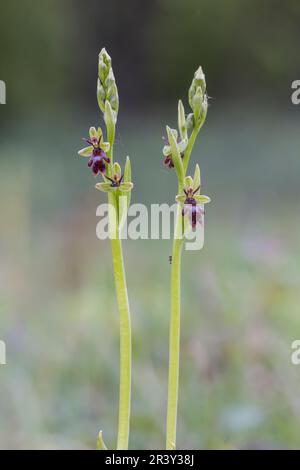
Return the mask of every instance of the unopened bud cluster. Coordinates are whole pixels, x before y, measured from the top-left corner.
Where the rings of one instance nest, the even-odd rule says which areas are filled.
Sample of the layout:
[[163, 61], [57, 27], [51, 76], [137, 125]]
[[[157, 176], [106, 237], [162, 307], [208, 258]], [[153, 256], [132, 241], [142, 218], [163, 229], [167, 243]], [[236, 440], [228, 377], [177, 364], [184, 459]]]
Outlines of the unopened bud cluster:
[[197, 164], [194, 177], [186, 176], [190, 155], [197, 135], [204, 123], [206, 118], [208, 105], [205, 76], [200, 66], [195, 72], [192, 83], [189, 90], [188, 97], [190, 107], [192, 112], [186, 115], [183, 103], [179, 99], [178, 108], [178, 131], [167, 126], [167, 137], [163, 151], [165, 165], [170, 169], [175, 168], [182, 193], [176, 197], [177, 202], [182, 205], [182, 215], [184, 216], [190, 213], [193, 231], [198, 223], [203, 224], [203, 220], [204, 212], [202, 208], [203, 204], [210, 202], [210, 198], [200, 195], [200, 189], [201, 185], [200, 176], [200, 168]]
[[131, 166], [129, 157], [127, 157], [123, 174], [120, 166], [118, 162], [113, 163], [112, 154], [113, 144], [114, 146], [115, 130], [119, 107], [119, 100], [118, 91], [113, 71], [111, 58], [103, 47], [99, 55], [97, 93], [98, 103], [106, 125], [106, 142], [101, 128], [91, 127], [89, 131], [89, 138], [85, 140], [89, 145], [78, 152], [81, 157], [89, 157], [88, 165], [95, 176], [101, 175], [104, 181], [96, 184], [96, 188], [101, 191], [108, 193], [114, 196], [114, 200], [118, 209], [119, 196], [125, 195], [129, 206], [130, 198], [130, 194], [133, 184], [131, 181]]

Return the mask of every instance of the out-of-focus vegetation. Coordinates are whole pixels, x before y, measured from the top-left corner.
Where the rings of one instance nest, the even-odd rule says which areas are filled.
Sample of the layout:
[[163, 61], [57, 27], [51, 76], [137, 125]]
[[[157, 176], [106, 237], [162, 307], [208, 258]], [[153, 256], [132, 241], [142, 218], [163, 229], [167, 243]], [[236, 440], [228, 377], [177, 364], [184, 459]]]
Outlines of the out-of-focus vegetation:
[[256, 0], [200, 0], [131, 0], [127, 2], [96, 0], [86, 0], [84, 8], [81, 0], [45, 0], [40, 5], [34, 0], [2, 0], [0, 22], [0, 71], [9, 88], [9, 104], [7, 112], [13, 107], [18, 110], [18, 115], [43, 109], [65, 111], [69, 107], [83, 106], [90, 107], [94, 104], [95, 59], [101, 47], [105, 44], [113, 56], [118, 75], [120, 92], [128, 106], [140, 107], [151, 104], [167, 103], [181, 95], [190, 79], [191, 73], [201, 63], [207, 73], [210, 94], [218, 99], [231, 98], [241, 95], [281, 98], [286, 98], [286, 91], [298, 74], [298, 56], [300, 5], [297, 0]]
[[[181, 379], [179, 417], [179, 447], [210, 448], [231, 445], [238, 447], [299, 447], [299, 405], [300, 369], [290, 363], [291, 343], [300, 333], [299, 302], [299, 221], [297, 215], [299, 191], [298, 127], [293, 121], [269, 115], [258, 121], [251, 118], [243, 124], [232, 109], [229, 116], [235, 116], [230, 123], [212, 110], [195, 153], [195, 159], [202, 162], [205, 190], [214, 199], [206, 215], [206, 244], [202, 253], [184, 253]], [[95, 234], [97, 205], [105, 199], [93, 187], [95, 181], [83, 160], [74, 155], [82, 128], [62, 133], [58, 122], [44, 135], [40, 130], [34, 148], [29, 138], [37, 128], [23, 128], [21, 140], [17, 144], [8, 138], [1, 146], [1, 296], [0, 337], [7, 341], [8, 366], [1, 367], [0, 448], [94, 448], [97, 429], [102, 428], [110, 445], [114, 444], [117, 415], [118, 373], [118, 321], [112, 273], [109, 242], [97, 241]], [[170, 243], [166, 241], [155, 242], [127, 241], [125, 247], [129, 289], [133, 318], [133, 408], [131, 446], [135, 448], [163, 448], [168, 346], [169, 284], [169, 263]], [[175, 188], [175, 177], [162, 167], [160, 128], [156, 122], [134, 135], [137, 121], [121, 125], [116, 151], [121, 156], [124, 143], [132, 156], [135, 185], [133, 202], [172, 201]], [[41, 160], [40, 150], [49, 132], [52, 137]], [[155, 180], [155, 195], [150, 188]]]
[[[245, 447], [276, 447], [299, 448], [300, 438], [300, 369], [290, 363], [291, 342], [300, 336], [299, 295], [300, 279], [299, 262], [299, 110], [290, 103], [290, 82], [298, 77], [299, 1], [187, 1], [169, 0], [117, 2], [66, 0], [62, 1], [4, 0], [1, 5], [0, 28], [0, 78], [7, 82], [7, 105], [0, 107], [0, 199], [1, 219], [0, 242], [0, 336], [7, 344], [7, 366], [0, 367], [0, 448], [93, 448], [100, 427], [110, 448], [114, 445], [117, 416], [118, 384], [118, 324], [109, 243], [96, 240], [96, 207], [105, 197], [93, 189], [95, 181], [83, 160], [75, 155], [89, 126], [99, 122], [95, 95], [98, 51], [104, 45], [112, 53], [121, 101], [116, 153], [121, 162], [128, 152], [132, 159], [134, 183], [133, 202], [175, 202], [175, 177], [163, 167], [161, 151], [165, 123], [175, 126], [176, 98], [185, 98], [195, 67], [202, 63], [206, 72], [211, 106], [193, 158], [201, 164], [204, 183], [203, 192], [213, 197], [206, 214], [206, 244], [202, 253], [184, 253], [181, 379], [178, 447], [194, 448]], [[169, 241], [124, 242], [133, 319], [133, 407], [131, 448], [163, 448], [167, 384], [170, 248]]]

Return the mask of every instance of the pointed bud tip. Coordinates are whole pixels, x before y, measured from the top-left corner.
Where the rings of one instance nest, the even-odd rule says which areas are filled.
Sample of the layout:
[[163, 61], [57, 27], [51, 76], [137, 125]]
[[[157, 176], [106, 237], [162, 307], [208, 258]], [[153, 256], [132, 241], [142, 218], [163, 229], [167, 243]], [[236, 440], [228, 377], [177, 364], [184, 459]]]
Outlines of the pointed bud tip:
[[195, 78], [198, 80], [205, 80], [205, 75], [201, 66], [199, 66], [195, 73]]

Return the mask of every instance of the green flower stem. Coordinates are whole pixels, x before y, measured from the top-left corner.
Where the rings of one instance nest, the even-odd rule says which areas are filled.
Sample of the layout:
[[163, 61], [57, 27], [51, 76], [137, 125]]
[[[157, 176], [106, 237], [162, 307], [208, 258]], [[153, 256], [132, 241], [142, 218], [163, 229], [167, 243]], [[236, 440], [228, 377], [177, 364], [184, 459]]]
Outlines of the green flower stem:
[[184, 168], [185, 175], [188, 167], [190, 156], [194, 146], [197, 136], [201, 127], [198, 126], [194, 128], [190, 136], [188, 144], [184, 154], [183, 164]]
[[[171, 280], [171, 306], [170, 323], [169, 346], [169, 367], [168, 390], [167, 417], [166, 444], [166, 450], [176, 449], [176, 438], [177, 420], [178, 398], [179, 378], [180, 356], [180, 320], [181, 298], [181, 258], [183, 242], [182, 231], [182, 217], [181, 213], [182, 209], [178, 203], [172, 255]], [[178, 189], [178, 194], [182, 194], [183, 190], [183, 181], [188, 167], [189, 159], [199, 131], [200, 127], [195, 127], [190, 137], [188, 145], [185, 152], [183, 164], [184, 170], [183, 178], [179, 180]]]
[[[115, 195], [111, 193], [108, 196], [108, 201], [111, 209], [109, 215], [110, 236], [113, 262], [114, 275], [118, 306], [120, 317], [120, 373], [119, 396], [119, 410], [118, 427], [117, 450], [128, 450], [130, 422], [131, 388], [131, 322], [125, 271], [118, 222], [117, 200]], [[110, 135], [109, 139], [111, 146], [110, 150], [108, 154], [111, 160], [109, 171], [111, 174], [111, 170], [113, 155], [113, 148], [115, 132], [115, 127]]]
[[131, 384], [131, 329], [130, 314], [125, 274], [121, 241], [117, 230], [116, 238], [111, 240], [115, 282], [117, 295], [118, 306], [120, 314], [120, 380], [119, 403], [119, 416], [118, 429], [117, 450], [128, 450], [130, 418]]
[[[171, 280], [171, 305], [170, 324], [169, 347], [169, 367], [168, 390], [167, 419], [166, 444], [166, 449], [171, 450], [176, 448], [176, 436], [177, 420], [178, 398], [179, 372], [180, 342], [180, 318], [181, 296], [181, 256], [183, 243], [181, 206], [178, 203], [176, 218], [172, 255]], [[179, 195], [183, 189], [183, 181], [179, 181], [178, 191]]]
[[172, 256], [171, 285], [171, 306], [170, 329], [169, 352], [169, 368], [168, 391], [167, 422], [166, 449], [171, 450], [176, 448], [176, 437], [177, 419], [178, 397], [179, 369], [180, 339], [180, 305], [181, 301], [180, 296], [181, 272], [181, 264], [182, 240], [174, 240]]

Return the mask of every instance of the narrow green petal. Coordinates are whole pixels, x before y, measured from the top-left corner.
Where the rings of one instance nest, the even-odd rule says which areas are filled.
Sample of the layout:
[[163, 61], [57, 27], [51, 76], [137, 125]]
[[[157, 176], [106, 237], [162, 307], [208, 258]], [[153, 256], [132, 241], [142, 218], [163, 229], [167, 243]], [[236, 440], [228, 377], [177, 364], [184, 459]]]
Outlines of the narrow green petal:
[[211, 202], [211, 200], [208, 196], [202, 195], [195, 195], [194, 197], [198, 204], [199, 203], [203, 203], [203, 204]]
[[86, 147], [82, 149], [78, 152], [79, 155], [85, 157], [89, 157], [91, 156], [93, 151], [93, 147], [91, 146], [87, 146], [89, 147]]

